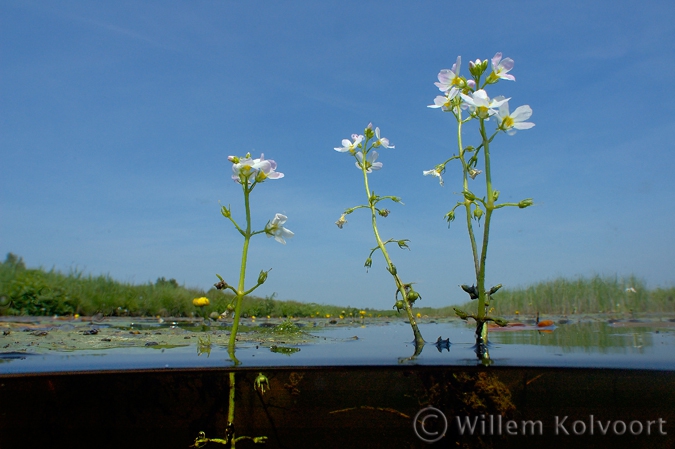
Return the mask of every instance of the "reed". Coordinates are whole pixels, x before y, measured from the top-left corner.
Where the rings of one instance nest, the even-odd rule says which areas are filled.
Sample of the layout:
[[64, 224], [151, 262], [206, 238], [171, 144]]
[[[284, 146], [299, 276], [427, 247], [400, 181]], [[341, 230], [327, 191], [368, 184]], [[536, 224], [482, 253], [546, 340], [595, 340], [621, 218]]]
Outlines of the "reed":
[[642, 313], [675, 312], [675, 287], [648, 289], [645, 282], [633, 275], [623, 277], [594, 275], [590, 277], [578, 277], [573, 279], [559, 278], [534, 284], [529, 287], [509, 289], [505, 288], [495, 295], [491, 304], [495, 313], [500, 315], [531, 314], [541, 313], [563, 315], [589, 313]]

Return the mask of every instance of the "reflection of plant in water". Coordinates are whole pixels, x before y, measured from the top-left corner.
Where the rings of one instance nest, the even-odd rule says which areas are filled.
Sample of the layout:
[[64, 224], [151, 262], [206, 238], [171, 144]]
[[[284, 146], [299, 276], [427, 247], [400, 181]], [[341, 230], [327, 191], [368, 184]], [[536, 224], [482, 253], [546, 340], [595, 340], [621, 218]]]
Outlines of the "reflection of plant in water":
[[200, 336], [198, 337], [197, 350], [198, 356], [205, 353], [209, 358], [210, 354], [212, 345], [211, 340], [211, 335], [207, 334], [204, 338]]
[[[534, 124], [526, 121], [533, 114], [530, 106], [520, 106], [511, 113], [508, 104], [509, 99], [499, 96], [491, 99], [484, 88], [503, 79], [515, 81], [514, 76], [508, 73], [513, 67], [514, 62], [510, 58], [502, 59], [502, 53], [497, 53], [491, 60], [491, 71], [483, 78], [490, 61], [477, 59], [468, 63], [472, 80], [459, 75], [461, 62], [460, 56], [450, 70], [444, 69], [439, 73], [436, 85], [443, 94], [436, 97], [431, 108], [439, 108], [454, 115], [457, 125], [458, 153], [423, 174], [438, 177], [442, 186], [446, 164], [453, 160], [461, 162], [462, 176], [462, 198], [445, 216], [449, 224], [455, 219], [455, 210], [462, 207], [465, 211], [467, 228], [474, 261], [475, 285], [463, 285], [462, 289], [473, 299], [478, 299], [477, 314], [470, 314], [455, 308], [458, 316], [463, 319], [473, 318], [477, 322], [476, 336], [478, 357], [489, 361], [487, 349], [487, 321], [493, 321], [501, 325], [506, 324], [503, 320], [489, 316], [491, 296], [500, 288], [501, 284], [489, 288], [485, 286], [487, 252], [492, 215], [495, 210], [505, 207], [527, 208], [533, 204], [532, 199], [528, 198], [517, 203], [497, 202], [501, 193], [493, 187], [490, 154], [490, 144], [501, 131], [513, 136], [517, 130], [532, 128]], [[471, 121], [477, 122], [481, 142], [476, 147], [463, 145], [463, 125]], [[484, 172], [485, 192], [483, 196], [475, 194], [469, 187], [469, 180], [474, 180]], [[479, 249], [473, 224], [479, 224], [483, 218], [483, 234]], [[496, 123], [494, 131], [489, 135], [485, 125], [492, 117]], [[464, 119], [463, 110], [468, 110], [468, 116]], [[479, 167], [479, 155], [482, 160], [481, 171]]]
[[355, 158], [355, 165], [362, 173], [368, 203], [347, 209], [336, 223], [341, 230], [347, 222], [346, 216], [358, 209], [369, 209], [371, 213], [371, 222], [377, 246], [371, 249], [365, 263], [365, 268], [370, 268], [372, 264], [372, 255], [379, 250], [382, 254], [386, 262], [386, 268], [393, 277], [396, 285], [396, 295], [401, 294], [401, 300], [395, 299], [395, 308], [399, 309], [405, 309], [415, 337], [415, 356], [422, 352], [424, 341], [419, 330], [412, 311], [412, 307], [415, 301], [421, 297], [413, 288], [411, 283], [405, 284], [401, 279], [392, 261], [386, 248], [386, 244], [395, 243], [402, 249], [408, 248], [409, 239], [389, 239], [383, 242], [377, 226], [377, 216], [386, 217], [391, 213], [388, 209], [383, 209], [377, 206], [381, 201], [390, 200], [396, 203], [402, 203], [400, 197], [390, 196], [378, 196], [370, 189], [368, 176], [372, 171], [381, 169], [384, 164], [375, 161], [379, 155], [375, 148], [393, 148], [388, 139], [380, 136], [380, 130], [376, 127], [374, 131], [371, 123], [364, 129], [364, 135], [352, 134], [351, 139], [344, 139], [341, 147], [334, 148], [337, 152], [348, 153]]

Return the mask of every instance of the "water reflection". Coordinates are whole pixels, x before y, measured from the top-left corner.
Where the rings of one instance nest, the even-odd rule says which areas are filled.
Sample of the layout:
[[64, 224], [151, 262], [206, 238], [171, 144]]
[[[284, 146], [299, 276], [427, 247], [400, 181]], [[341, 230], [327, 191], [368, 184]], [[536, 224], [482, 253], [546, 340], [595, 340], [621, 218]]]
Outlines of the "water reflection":
[[493, 342], [503, 344], [513, 344], [547, 346], [554, 346], [566, 353], [575, 352], [610, 354], [640, 354], [647, 348], [654, 346], [654, 332], [660, 332], [649, 327], [632, 327], [628, 328], [614, 327], [606, 322], [583, 322], [581, 323], [560, 325], [552, 332], [534, 330], [524, 331], [518, 331], [494, 332], [490, 334]]
[[[410, 339], [410, 328], [403, 321], [366, 320], [362, 323], [329, 324], [327, 320], [301, 320], [293, 322], [293, 328], [270, 321], [267, 326], [249, 325], [241, 333], [236, 355], [245, 367], [301, 366], [448, 365], [469, 366], [484, 365], [488, 360], [495, 366], [606, 367], [619, 368], [675, 369], [675, 327], [668, 327], [671, 323], [662, 319], [642, 323], [629, 321], [611, 322], [585, 318], [578, 322], [561, 324], [556, 320], [557, 326], [543, 329], [530, 325], [490, 331], [490, 342], [480, 347], [476, 345], [474, 327], [457, 319], [421, 322], [420, 328], [429, 339], [421, 352]], [[4, 350], [0, 352], [0, 374], [59, 371], [87, 371], [101, 369], [143, 369], [215, 367], [231, 366], [232, 361], [227, 353], [228, 327], [212, 325], [207, 332], [193, 322], [160, 323], [135, 319], [133, 325], [112, 320], [92, 335], [86, 331], [92, 329], [89, 323], [74, 323], [66, 328], [54, 326], [51, 322], [15, 323], [11, 325], [0, 321], [0, 328], [4, 329]], [[35, 329], [44, 331], [45, 335], [34, 335]]]

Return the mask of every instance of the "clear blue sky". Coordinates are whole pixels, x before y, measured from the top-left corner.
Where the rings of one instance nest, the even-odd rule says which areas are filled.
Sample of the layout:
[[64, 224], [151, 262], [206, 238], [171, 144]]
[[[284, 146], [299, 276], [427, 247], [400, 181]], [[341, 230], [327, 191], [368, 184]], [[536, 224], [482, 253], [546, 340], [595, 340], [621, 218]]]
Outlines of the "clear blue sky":
[[488, 283], [516, 287], [559, 276], [636, 274], [652, 287], [673, 285], [675, 200], [674, 132], [675, 8], [671, 1], [524, 1], [465, 3], [442, 1], [100, 1], [5, 1], [0, 4], [0, 254], [21, 254], [28, 266], [106, 274], [125, 282], [144, 283], [165, 276], [191, 287], [210, 288], [219, 273], [232, 283], [237, 280], [242, 238], [220, 214], [218, 204], [231, 204], [235, 218], [243, 219], [241, 188], [232, 181], [227, 155], [260, 154], [277, 161], [284, 178], [263, 183], [253, 193], [254, 227], [259, 229], [278, 212], [286, 214], [295, 237], [284, 246], [261, 235], [252, 240], [249, 268], [250, 284], [261, 269], [274, 268], [258, 294], [303, 301], [383, 308], [393, 305], [394, 285], [378, 254], [369, 273], [362, 266], [374, 241], [366, 212], [352, 214], [342, 231], [333, 224], [345, 208], [365, 202], [361, 178], [351, 158], [332, 149], [372, 121], [397, 148], [379, 151], [384, 168], [370, 176], [376, 194], [401, 196], [406, 206], [391, 205], [392, 214], [381, 222], [382, 237], [409, 238], [411, 251], [394, 250], [392, 257], [405, 281], [417, 282], [423, 305], [439, 307], [467, 300], [457, 285], [472, 282], [472, 259], [461, 219], [448, 229], [443, 216], [457, 200], [459, 170], [450, 165], [444, 187], [421, 173], [456, 153], [454, 118], [428, 106], [439, 93], [433, 82], [462, 55], [465, 75], [469, 59], [490, 58], [498, 51], [515, 60], [515, 82], [501, 81], [489, 93], [511, 97], [511, 106], [530, 104], [535, 128], [497, 137], [493, 145], [493, 181], [506, 201], [533, 197], [536, 205], [525, 210], [503, 209], [495, 213], [488, 266]]

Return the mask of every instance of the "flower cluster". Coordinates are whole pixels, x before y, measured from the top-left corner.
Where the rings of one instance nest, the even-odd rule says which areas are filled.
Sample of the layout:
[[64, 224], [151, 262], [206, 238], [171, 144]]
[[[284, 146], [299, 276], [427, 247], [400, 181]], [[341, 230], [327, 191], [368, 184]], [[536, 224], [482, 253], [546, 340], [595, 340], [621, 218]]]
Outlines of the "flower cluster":
[[[443, 94], [434, 98], [434, 104], [427, 106], [431, 108], [440, 108], [446, 112], [452, 112], [459, 117], [460, 108], [469, 110], [472, 118], [478, 118], [486, 120], [493, 116], [498, 117], [498, 129], [512, 135], [518, 130], [531, 128], [535, 125], [527, 121], [533, 113], [528, 105], [518, 107], [512, 115], [509, 111], [508, 101], [511, 99], [500, 96], [491, 99], [485, 90], [485, 86], [496, 83], [500, 80], [508, 80], [515, 81], [515, 77], [509, 73], [514, 65], [514, 61], [509, 58], [502, 59], [502, 53], [496, 53], [490, 62], [492, 70], [481, 84], [481, 78], [488, 66], [488, 60], [469, 61], [469, 70], [473, 78], [468, 80], [460, 75], [461, 57], [458, 57], [451, 69], [442, 69], [438, 75], [438, 80], [435, 84]], [[431, 170], [424, 174], [440, 176]]]
[[[364, 135], [352, 134], [351, 139], [342, 139], [342, 147], [334, 147], [335, 151], [342, 152], [347, 152], [354, 156], [356, 160], [355, 164], [358, 169], [372, 174], [372, 171], [381, 169], [383, 165], [381, 162], [375, 162], [380, 154], [374, 148], [384, 147], [385, 148], [395, 148], [395, 146], [390, 144], [389, 139], [381, 136], [379, 126], [372, 130], [373, 126], [371, 122], [365, 129]], [[370, 146], [367, 146], [372, 139]]]
[[249, 152], [245, 157], [241, 158], [234, 156], [229, 156], [228, 160], [233, 163], [232, 169], [233, 173], [232, 178], [235, 182], [244, 183], [251, 185], [258, 182], [262, 182], [266, 179], [278, 179], [284, 177], [284, 174], [275, 171], [277, 166], [276, 162], [272, 160], [265, 160], [263, 153], [258, 159], [252, 159]]

